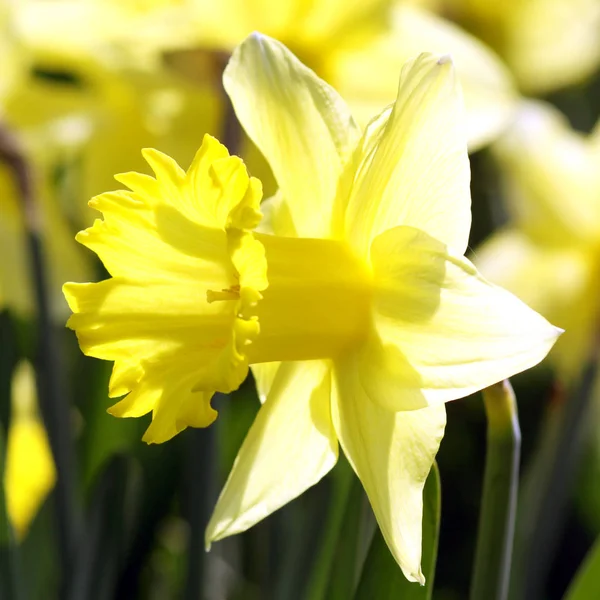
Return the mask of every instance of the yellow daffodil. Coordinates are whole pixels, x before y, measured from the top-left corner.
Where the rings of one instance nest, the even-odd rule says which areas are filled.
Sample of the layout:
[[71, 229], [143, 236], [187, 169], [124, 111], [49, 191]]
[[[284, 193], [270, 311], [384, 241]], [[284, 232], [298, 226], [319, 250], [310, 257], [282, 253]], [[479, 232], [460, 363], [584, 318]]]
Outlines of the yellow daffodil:
[[491, 2], [487, 0], [436, 0], [444, 14], [450, 15], [496, 50], [510, 67], [524, 92], [539, 94], [582, 81], [600, 67], [600, 3], [596, 0], [512, 0], [500, 2]]
[[28, 67], [6, 97], [5, 118], [11, 127], [34, 141], [44, 139], [29, 150], [34, 160], [39, 161], [37, 152], [42, 148], [43, 162], [52, 172], [68, 172], [68, 189], [61, 194], [61, 209], [79, 226], [93, 218], [84, 201], [112, 186], [115, 172], [144, 169], [138, 149], [145, 146], [159, 146], [181, 161], [190, 161], [204, 132], [218, 132], [223, 108], [221, 99], [214, 89], [219, 86], [220, 72], [203, 82], [191, 82], [164, 66], [165, 58], [162, 53], [168, 45], [160, 30], [176, 40], [179, 29], [171, 26], [169, 1], [121, 2], [107, 0], [47, 1], [34, 0], [16, 5], [12, 34], [29, 60]]
[[128, 72], [117, 65], [87, 56], [61, 54], [52, 49], [32, 46], [32, 68], [6, 99], [6, 121], [33, 142], [29, 147], [33, 159], [55, 170], [68, 169], [70, 180], [67, 196], [74, 198], [71, 202], [62, 202], [61, 210], [79, 225], [89, 221], [91, 215], [81, 198], [88, 198], [111, 187], [115, 171], [143, 168], [138, 148], [148, 145], [160, 145], [181, 160], [190, 160], [203, 134], [217, 128], [221, 108], [219, 100], [205, 87], [189, 84], [179, 77], [163, 72]]
[[26, 534], [31, 522], [54, 485], [56, 478], [55, 468], [45, 429], [38, 413], [34, 371], [29, 363], [23, 361], [16, 368], [12, 383], [11, 418], [7, 441], [4, 482], [8, 515], [18, 539], [22, 539]]
[[569, 378], [577, 374], [585, 364], [597, 327], [600, 305], [600, 288], [597, 277], [600, 259], [600, 127], [592, 136], [586, 136], [571, 129], [565, 117], [548, 105], [530, 102], [524, 105], [510, 131], [496, 144], [494, 151], [502, 168], [506, 196], [514, 222], [490, 238], [476, 253], [476, 263], [488, 277], [512, 291], [567, 331], [553, 354], [565, 377]]
[[223, 80], [242, 126], [269, 161], [281, 190], [263, 205], [266, 220], [258, 229], [260, 189], [257, 181], [248, 177], [241, 161], [208, 135], [187, 173], [157, 151], [144, 151], [156, 178], [130, 173], [117, 178], [132, 190], [104, 194], [91, 201], [105, 216], [77, 238], [98, 254], [113, 277], [97, 284], [65, 284], [64, 291], [74, 313], [69, 322], [86, 354], [116, 362], [110, 384], [111, 396], [127, 395], [110, 410], [121, 417], [154, 413], [145, 440], [161, 443], [188, 425], [205, 426], [216, 417], [209, 400], [215, 391], [230, 392], [242, 382], [251, 363], [264, 403], [242, 447], [207, 530], [207, 543], [247, 529], [321, 479], [336, 464], [339, 442], [365, 487], [389, 548], [409, 579], [420, 582], [422, 490], [445, 428], [445, 401], [464, 396], [537, 363], [549, 350], [560, 332], [512, 295], [486, 282], [463, 256], [470, 227], [469, 167], [461, 96], [450, 58], [422, 55], [404, 65], [396, 101], [361, 133], [340, 96], [277, 41], [254, 33], [234, 53]]
[[38, 48], [53, 49], [56, 55], [89, 57], [93, 54], [117, 60], [125, 67], [155, 68], [159, 64], [162, 51], [171, 46], [179, 47], [185, 22], [181, 20], [181, 10], [189, 3], [184, 0], [28, 0], [17, 7], [15, 24], [18, 34]]

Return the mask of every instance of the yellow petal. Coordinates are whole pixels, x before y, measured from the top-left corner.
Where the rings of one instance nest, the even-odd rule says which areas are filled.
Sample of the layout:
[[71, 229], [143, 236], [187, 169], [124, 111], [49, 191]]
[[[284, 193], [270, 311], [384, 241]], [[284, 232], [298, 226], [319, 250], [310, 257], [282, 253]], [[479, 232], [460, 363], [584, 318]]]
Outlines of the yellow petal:
[[335, 91], [319, 78], [280, 43], [260, 34], [251, 34], [235, 51], [224, 73], [224, 86], [231, 99], [238, 118], [249, 136], [268, 160], [284, 198], [287, 202], [298, 235], [309, 237], [326, 237], [331, 230], [332, 212], [338, 181], [343, 165], [357, 136], [357, 131], [347, 107]]
[[261, 205], [261, 211], [263, 214], [263, 218], [260, 224], [257, 228], [259, 232], [286, 237], [298, 237], [298, 233], [296, 230], [289, 205], [279, 190], [275, 195], [264, 201]]
[[256, 387], [260, 402], [264, 403], [270, 391], [278, 371], [282, 363], [280, 362], [268, 362], [264, 363], [258, 363], [250, 366], [255, 381]]
[[572, 130], [567, 121], [556, 109], [540, 102], [528, 102], [523, 104], [516, 120], [511, 128], [494, 147], [495, 154], [501, 164], [506, 194], [510, 207], [524, 230], [533, 238], [550, 245], [571, 245], [574, 239], [595, 245], [600, 235], [600, 175], [598, 155], [593, 151], [593, 145], [582, 135]]
[[338, 445], [331, 420], [330, 409], [331, 377], [329, 364], [322, 361], [284, 362], [278, 371], [266, 401], [260, 410], [239, 452], [226, 484], [220, 496], [206, 531], [207, 547], [213, 541], [244, 531], [302, 493], [321, 479], [337, 463]]
[[230, 324], [230, 307], [224, 302], [208, 303], [206, 299], [206, 284], [200, 280], [195, 285], [191, 282], [128, 282], [118, 277], [97, 283], [77, 284], [65, 284], [64, 291], [70, 306], [74, 313], [69, 320], [68, 326], [76, 330], [81, 348], [88, 355], [107, 360], [130, 359], [134, 356], [140, 360], [152, 356], [155, 352], [164, 353], [186, 345], [186, 341], [191, 344], [190, 348], [199, 347], [224, 334]]
[[396, 92], [394, 83], [405, 61], [424, 51], [442, 54], [451, 54], [464, 93], [469, 149], [473, 151], [495, 139], [508, 122], [515, 106], [517, 94], [510, 74], [495, 54], [477, 39], [451, 23], [423, 10], [400, 3], [394, 9], [391, 27], [382, 30], [377, 37], [364, 46], [340, 48], [327, 63], [332, 82], [351, 106], [354, 115], [360, 123], [365, 123], [393, 99]]
[[368, 128], [362, 141], [360, 159], [347, 205], [346, 218], [349, 240], [362, 256], [368, 256], [371, 241], [381, 232], [398, 225], [408, 225], [420, 228], [462, 254], [466, 248], [470, 226], [470, 172], [467, 151], [462, 100], [452, 64], [448, 57], [439, 58], [423, 53], [417, 59], [407, 62], [402, 71], [397, 99], [387, 119], [385, 113]]
[[373, 322], [374, 333], [361, 349], [359, 365], [361, 381], [367, 394], [375, 401], [392, 410], [408, 410], [460, 398], [535, 365], [545, 357], [561, 332], [510, 293], [487, 282], [467, 259], [449, 254], [443, 245], [426, 234], [412, 228], [398, 227], [379, 236], [373, 244], [372, 253], [375, 287]]
[[37, 410], [37, 400], [35, 386], [35, 377], [31, 364], [22, 362], [16, 368], [12, 384], [11, 420], [8, 432], [4, 481], [8, 514], [18, 539], [23, 539], [31, 522], [54, 485], [56, 478], [56, 472], [46, 432]]
[[554, 363], [561, 371], [562, 377], [569, 381], [579, 374], [594, 343], [594, 324], [597, 312], [596, 253], [581, 245], [565, 246], [551, 246], [538, 244], [521, 231], [509, 228], [495, 234], [477, 249], [474, 259], [476, 266], [486, 278], [510, 291], [548, 319], [565, 330], [551, 354]]
[[363, 390], [354, 359], [349, 359], [335, 363], [335, 392], [332, 399], [332, 414], [336, 431], [345, 454], [363, 484], [381, 531], [393, 556], [409, 581], [425, 582], [421, 569], [422, 521], [423, 508], [422, 497], [423, 488], [443, 436], [446, 419], [444, 406], [431, 407], [409, 412], [389, 412], [370, 399]]

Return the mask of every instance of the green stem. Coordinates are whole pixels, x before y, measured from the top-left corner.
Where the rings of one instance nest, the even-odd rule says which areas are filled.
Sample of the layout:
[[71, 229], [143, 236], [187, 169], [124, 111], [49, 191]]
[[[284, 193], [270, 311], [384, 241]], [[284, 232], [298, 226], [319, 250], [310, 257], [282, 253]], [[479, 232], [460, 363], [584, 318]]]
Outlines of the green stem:
[[487, 450], [480, 518], [473, 575], [470, 596], [471, 600], [503, 600], [507, 597], [510, 572], [516, 511], [521, 437], [515, 397], [510, 383], [506, 380], [482, 391], [488, 424], [487, 433]]
[[335, 560], [341, 531], [344, 525], [345, 508], [349, 502], [349, 495], [353, 487], [358, 487], [355, 481], [356, 477], [345, 457], [341, 456], [331, 475], [332, 487], [327, 514], [320, 545], [315, 557], [311, 574], [308, 580], [307, 590], [305, 596], [307, 600], [325, 600], [328, 583]]
[[565, 515], [572, 490], [578, 461], [581, 453], [586, 431], [589, 427], [594, 387], [597, 383], [600, 345], [596, 340], [593, 351], [583, 371], [576, 389], [570, 395], [558, 390], [542, 430], [541, 440], [534, 460], [526, 476], [519, 507], [516, 566], [511, 583], [511, 600], [521, 600], [542, 597], [547, 577], [564, 524]]
[[32, 174], [28, 163], [17, 141], [5, 127], [0, 127], [0, 159], [11, 169], [19, 194], [27, 239], [38, 320], [38, 347], [36, 367], [38, 395], [57, 471], [56, 498], [57, 519], [62, 571], [64, 582], [63, 594], [65, 596], [72, 569], [78, 535], [80, 516], [76, 499], [74, 451], [70, 425], [69, 409], [61, 375], [60, 353], [51, 320], [42, 237], [42, 222], [35, 197]]

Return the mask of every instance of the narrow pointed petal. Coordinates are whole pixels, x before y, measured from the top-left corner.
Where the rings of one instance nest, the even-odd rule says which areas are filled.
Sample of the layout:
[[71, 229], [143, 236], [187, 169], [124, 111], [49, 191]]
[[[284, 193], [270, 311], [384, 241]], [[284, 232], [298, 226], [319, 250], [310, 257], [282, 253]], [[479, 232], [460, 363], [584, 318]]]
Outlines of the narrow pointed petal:
[[470, 172], [467, 151], [463, 103], [452, 62], [449, 58], [423, 54], [416, 59], [408, 62], [402, 70], [397, 99], [389, 116], [383, 115], [367, 129], [362, 141], [361, 156], [347, 205], [346, 222], [349, 240], [362, 256], [368, 256], [371, 241], [382, 232], [397, 225], [407, 225], [421, 229], [446, 244], [461, 255], [466, 248], [471, 221], [470, 208]]
[[373, 318], [374, 332], [360, 351], [359, 369], [362, 383], [371, 398], [391, 410], [409, 410], [463, 397], [535, 365], [545, 357], [562, 331], [552, 325], [510, 293], [486, 281], [468, 260], [448, 253], [444, 245], [423, 232], [411, 228], [397, 227], [377, 237], [372, 248], [375, 289]]
[[580, 245], [562, 245], [550, 246], [538, 244], [521, 231], [510, 228], [496, 233], [477, 249], [474, 260], [477, 267], [485, 277], [516, 295], [534, 309], [565, 330], [552, 352], [553, 363], [560, 369], [562, 377], [568, 381], [579, 374], [594, 343], [595, 320], [597, 311], [596, 255]]
[[422, 526], [423, 503], [422, 498], [423, 488], [443, 436], [446, 418], [444, 405], [407, 412], [389, 412], [373, 401], [366, 395], [358, 375], [354, 358], [335, 363], [335, 392], [332, 398], [332, 412], [335, 428], [344, 452], [364, 486], [384, 538], [391, 552], [408, 580], [425, 584], [421, 568]]
[[331, 228], [332, 208], [343, 164], [352, 149], [358, 133], [348, 109], [337, 93], [305, 66], [284, 46], [275, 40], [259, 34], [251, 34], [234, 52], [224, 74], [224, 86], [232, 102], [239, 120], [250, 137], [269, 162], [281, 191], [288, 204], [296, 230], [300, 236], [326, 237]]
[[452, 55], [463, 90], [466, 110], [469, 150], [473, 151], [494, 140], [507, 125], [516, 105], [517, 93], [510, 73], [495, 54], [479, 40], [448, 21], [417, 7], [398, 3], [394, 8], [392, 26], [385, 29], [367, 45], [356, 48], [340, 48], [328, 63], [331, 80], [350, 105], [359, 123], [367, 123], [370, 118], [379, 112], [394, 98], [396, 91], [394, 83], [405, 61], [417, 55], [424, 50], [435, 53]]
[[266, 401], [260, 410], [240, 450], [207, 528], [206, 541], [208, 546], [213, 541], [244, 531], [302, 493], [321, 479], [337, 463], [338, 447], [330, 416], [330, 398], [331, 378], [329, 365], [321, 360], [281, 364]]

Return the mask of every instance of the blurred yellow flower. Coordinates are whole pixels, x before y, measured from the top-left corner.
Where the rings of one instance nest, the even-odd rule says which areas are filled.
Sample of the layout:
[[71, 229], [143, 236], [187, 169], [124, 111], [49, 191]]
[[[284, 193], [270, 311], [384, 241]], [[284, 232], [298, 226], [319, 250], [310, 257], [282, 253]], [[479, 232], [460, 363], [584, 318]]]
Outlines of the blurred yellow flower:
[[508, 288], [537, 310], [565, 329], [566, 333], [552, 353], [564, 376], [569, 378], [577, 374], [585, 364], [597, 327], [600, 305], [600, 285], [598, 281], [600, 226], [600, 126], [589, 138], [573, 130], [565, 118], [553, 107], [540, 103], [529, 102], [524, 104], [513, 126], [493, 148], [502, 168], [505, 193], [514, 222], [495, 234], [476, 251], [476, 264], [493, 281]]
[[66, 172], [68, 179], [61, 203], [61, 210], [79, 225], [90, 221], [91, 215], [83, 200], [104, 191], [114, 184], [113, 173], [145, 167], [139, 153], [140, 146], [159, 145], [181, 160], [190, 161], [204, 132], [217, 129], [221, 112], [220, 101], [205, 87], [192, 84], [175, 75], [160, 71], [155, 72], [129, 71], [93, 56], [60, 54], [55, 49], [30, 47], [32, 67], [6, 98], [5, 118], [10, 125], [25, 136], [32, 157], [46, 166], [50, 172]]
[[9, 519], [19, 540], [24, 538], [33, 519], [54, 485], [56, 478], [55, 468], [45, 429], [38, 413], [34, 370], [28, 362], [21, 362], [16, 368], [12, 383], [11, 417], [7, 441], [4, 482]]
[[[26, 3], [19, 11], [18, 31], [36, 56], [62, 57], [67, 62], [75, 57], [108, 61], [126, 72], [134, 69], [161, 72], [163, 60], [180, 67], [197, 82], [209, 83], [214, 87], [215, 72], [220, 72], [224, 58], [245, 37], [255, 29], [282, 40], [308, 65], [347, 97], [358, 121], [364, 125], [370, 117], [390, 103], [395, 97], [395, 78], [405, 60], [422, 52], [451, 53], [459, 71], [467, 109], [470, 148], [474, 150], [495, 138], [510, 118], [515, 102], [516, 94], [511, 77], [495, 54], [475, 38], [448, 22], [407, 2], [398, 3], [391, 0], [373, 0], [349, 3], [338, 0], [322, 0], [318, 2], [266, 0], [172, 0], [119, 2], [115, 0], [37, 1]], [[207, 132], [214, 133], [219, 129], [204, 116]], [[219, 90], [207, 89], [204, 93], [219, 101]]]
[[528, 93], [543, 94], [558, 88], [581, 82], [600, 66], [600, 2], [596, 0], [512, 0], [500, 2], [485, 0], [434, 0], [445, 14], [449, 14], [497, 51], [507, 63], [515, 75], [522, 89]]
[[112, 396], [130, 393], [111, 409], [115, 415], [137, 416], [154, 411], [146, 441], [162, 442], [188, 425], [208, 425], [216, 416], [209, 402], [214, 391], [228, 392], [239, 386], [252, 363], [264, 403], [242, 447], [206, 532], [208, 542], [245, 530], [322, 478], [338, 460], [338, 439], [364, 485], [392, 553], [410, 580], [420, 581], [422, 490], [446, 425], [444, 402], [473, 392], [541, 361], [560, 332], [510, 294], [486, 282], [463, 256], [470, 227], [469, 171], [461, 96], [450, 59], [423, 55], [404, 66], [395, 104], [373, 120], [362, 136], [341, 97], [277, 41], [254, 33], [234, 53], [223, 80], [242, 126], [270, 163], [281, 190], [265, 204], [266, 222], [258, 232], [259, 183], [248, 177], [241, 162], [208, 136], [187, 173], [157, 151], [145, 151], [157, 179], [132, 173], [117, 177], [133, 191], [104, 194], [91, 201], [105, 216], [77, 238], [98, 253], [113, 278], [97, 284], [66, 284], [64, 290], [74, 314], [69, 321], [85, 353], [116, 362], [109, 387]]

